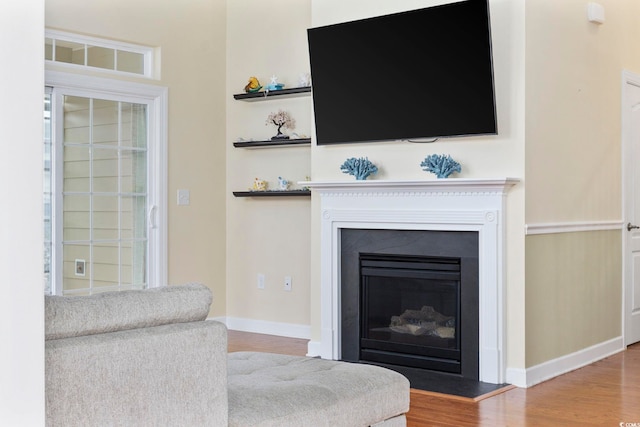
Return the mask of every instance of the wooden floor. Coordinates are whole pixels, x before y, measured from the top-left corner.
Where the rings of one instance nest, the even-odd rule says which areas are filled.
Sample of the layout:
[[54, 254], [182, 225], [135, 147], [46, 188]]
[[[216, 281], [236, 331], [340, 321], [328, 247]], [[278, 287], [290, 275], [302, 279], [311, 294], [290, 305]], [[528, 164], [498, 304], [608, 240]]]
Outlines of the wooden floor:
[[[523, 426], [547, 427], [586, 426], [610, 427], [623, 426], [640, 426], [640, 344], [635, 344], [625, 351], [598, 362], [527, 389], [516, 388], [478, 402], [469, 402], [446, 398], [427, 396], [415, 392], [411, 392], [411, 407], [407, 417], [408, 427], [439, 426], [473, 427], [478, 426], [508, 426], [512, 427]], [[307, 340], [287, 338], [233, 331], [229, 331], [229, 351], [260, 351], [304, 356], [307, 350]]]

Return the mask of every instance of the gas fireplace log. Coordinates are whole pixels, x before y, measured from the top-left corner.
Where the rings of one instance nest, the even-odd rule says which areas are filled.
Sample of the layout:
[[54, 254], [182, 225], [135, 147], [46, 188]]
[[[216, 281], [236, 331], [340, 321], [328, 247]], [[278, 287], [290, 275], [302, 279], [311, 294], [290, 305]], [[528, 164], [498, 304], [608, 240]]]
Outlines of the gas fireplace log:
[[414, 335], [426, 335], [435, 336], [441, 338], [455, 338], [455, 318], [450, 316], [446, 316], [436, 311], [430, 306], [423, 306], [421, 310], [406, 310], [401, 316], [392, 316], [390, 325], [390, 329], [395, 332]]

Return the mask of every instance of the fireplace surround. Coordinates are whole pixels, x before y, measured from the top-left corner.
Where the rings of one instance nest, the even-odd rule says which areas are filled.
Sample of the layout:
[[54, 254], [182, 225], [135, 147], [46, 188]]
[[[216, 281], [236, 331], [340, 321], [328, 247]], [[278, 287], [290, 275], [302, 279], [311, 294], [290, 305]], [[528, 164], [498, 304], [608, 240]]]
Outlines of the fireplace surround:
[[504, 309], [504, 268], [505, 200], [508, 190], [519, 181], [512, 178], [486, 179], [456, 179], [409, 181], [384, 180], [358, 181], [313, 181], [300, 183], [312, 189], [314, 196], [319, 196], [321, 228], [320, 243], [320, 294], [321, 340], [311, 352], [325, 359], [341, 360], [342, 356], [341, 329], [341, 279], [340, 242], [342, 229], [414, 230], [471, 231], [478, 233], [478, 321], [478, 381], [496, 384], [504, 383], [505, 376]]

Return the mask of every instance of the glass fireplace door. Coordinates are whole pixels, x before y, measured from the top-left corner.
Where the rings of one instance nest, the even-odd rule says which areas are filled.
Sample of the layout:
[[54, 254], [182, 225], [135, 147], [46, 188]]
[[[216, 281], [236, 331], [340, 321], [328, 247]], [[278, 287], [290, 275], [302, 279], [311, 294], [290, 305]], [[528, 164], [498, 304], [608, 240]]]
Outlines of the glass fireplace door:
[[360, 326], [360, 360], [416, 367], [456, 373], [460, 373], [460, 259], [424, 257], [361, 254], [360, 261], [361, 291]]

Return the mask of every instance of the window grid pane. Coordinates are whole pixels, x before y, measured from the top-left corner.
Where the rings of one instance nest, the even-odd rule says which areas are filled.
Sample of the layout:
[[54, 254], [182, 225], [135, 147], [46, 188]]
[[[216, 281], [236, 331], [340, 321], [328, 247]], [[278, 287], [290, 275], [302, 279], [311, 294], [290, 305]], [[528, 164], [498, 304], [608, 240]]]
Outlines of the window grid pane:
[[[136, 289], [146, 287], [147, 240], [146, 208], [147, 192], [146, 105], [135, 104], [105, 100], [66, 96], [64, 100], [63, 183], [63, 294], [88, 294], [110, 290]], [[87, 263], [81, 275], [77, 273], [77, 260]]]
[[44, 146], [44, 176], [43, 191], [44, 213], [44, 286], [46, 295], [51, 293], [52, 285], [51, 270], [52, 254], [52, 191], [52, 143], [51, 134], [52, 130], [51, 119], [51, 95], [48, 89], [45, 94], [44, 103], [44, 130], [43, 134]]
[[115, 53], [114, 49], [100, 47], [94, 46], [87, 46], [87, 66], [102, 68], [110, 70], [115, 70]]
[[153, 78], [153, 71], [151, 65], [153, 61], [154, 49], [151, 47], [115, 41], [48, 29], [45, 33], [45, 60], [74, 66], [95, 68], [114, 73], [143, 76]]
[[60, 62], [79, 65], [85, 65], [85, 44], [60, 40], [56, 40], [54, 46], [53, 57], [56, 62]]
[[117, 70], [120, 71], [133, 73], [138, 74], [144, 74], [144, 55], [139, 53], [123, 51], [118, 50], [117, 53]]

